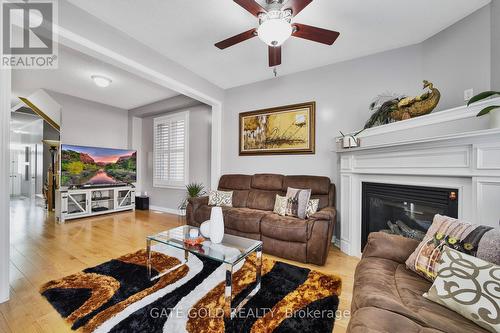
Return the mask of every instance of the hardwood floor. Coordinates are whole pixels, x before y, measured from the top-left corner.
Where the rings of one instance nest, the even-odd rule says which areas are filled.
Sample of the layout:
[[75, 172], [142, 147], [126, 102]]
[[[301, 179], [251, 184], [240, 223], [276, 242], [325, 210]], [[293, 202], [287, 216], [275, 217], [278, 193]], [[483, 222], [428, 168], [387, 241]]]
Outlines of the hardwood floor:
[[[13, 200], [11, 204], [11, 224], [10, 301], [0, 304], [0, 332], [53, 332], [57, 333], [71, 332], [70, 327], [38, 292], [40, 285], [50, 280], [62, 277], [122, 255], [145, 247], [145, 236], [150, 235], [185, 223], [184, 218], [169, 214], [150, 211], [127, 212], [111, 215], [72, 221], [62, 225], [55, 224], [53, 214], [48, 214], [40, 207], [27, 200]], [[350, 309], [354, 269], [358, 262], [357, 258], [347, 256], [332, 246], [327, 263], [322, 267], [311, 265], [306, 265], [269, 256], [275, 259], [318, 270], [327, 273], [339, 275], [343, 280], [339, 310], [343, 312]], [[345, 332], [349, 318], [343, 317], [335, 322], [335, 333]]]

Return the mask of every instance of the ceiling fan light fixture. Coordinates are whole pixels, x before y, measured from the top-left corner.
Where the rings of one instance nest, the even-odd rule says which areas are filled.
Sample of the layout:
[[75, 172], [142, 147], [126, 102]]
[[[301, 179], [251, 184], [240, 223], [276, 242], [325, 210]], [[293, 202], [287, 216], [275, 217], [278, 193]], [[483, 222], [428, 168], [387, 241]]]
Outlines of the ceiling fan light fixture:
[[290, 16], [283, 12], [270, 12], [264, 15], [260, 19], [261, 23], [257, 30], [258, 37], [265, 43], [270, 46], [275, 47], [280, 46], [291, 36], [293, 32], [293, 28], [290, 22]]

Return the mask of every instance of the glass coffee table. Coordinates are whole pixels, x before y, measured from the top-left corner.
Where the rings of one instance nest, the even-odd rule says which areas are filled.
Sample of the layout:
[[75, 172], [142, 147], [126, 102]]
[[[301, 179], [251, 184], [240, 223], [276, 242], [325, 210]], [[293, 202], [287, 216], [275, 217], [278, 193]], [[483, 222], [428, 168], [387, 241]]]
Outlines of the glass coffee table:
[[[262, 242], [257, 240], [225, 234], [221, 243], [216, 244], [207, 239], [202, 244], [195, 246], [190, 246], [183, 241], [188, 238], [190, 230], [196, 229], [200, 233], [199, 228], [191, 226], [184, 225], [147, 237], [147, 265], [148, 275], [151, 280], [155, 280], [185, 264], [188, 261], [189, 253], [196, 255], [205, 257], [222, 263], [226, 267], [225, 282], [225, 296], [224, 313], [226, 317], [233, 318], [240, 309], [260, 290], [261, 282], [262, 256]], [[238, 304], [232, 306], [233, 297], [232, 290], [232, 279], [234, 267], [240, 262], [254, 252], [256, 253], [256, 281], [255, 286], [251, 292]], [[151, 247], [154, 243], [158, 243], [170, 246], [184, 251], [184, 258], [179, 265], [176, 266], [152, 276], [151, 258]]]

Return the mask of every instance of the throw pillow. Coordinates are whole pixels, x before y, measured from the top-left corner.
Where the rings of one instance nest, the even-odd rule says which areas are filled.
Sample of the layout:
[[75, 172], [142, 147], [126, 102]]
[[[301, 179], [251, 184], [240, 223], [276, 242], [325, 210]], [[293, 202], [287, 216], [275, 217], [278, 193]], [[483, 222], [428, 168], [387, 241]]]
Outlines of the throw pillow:
[[319, 203], [319, 199], [310, 199], [308, 202], [306, 209], [306, 218], [309, 218], [318, 211]]
[[455, 250], [445, 247], [441, 257], [436, 279], [428, 292], [423, 296], [430, 300], [446, 307], [458, 313], [482, 327], [491, 332], [500, 332], [500, 295], [499, 291], [500, 285], [500, 266], [488, 262]]
[[209, 200], [208, 204], [211, 206], [230, 207], [232, 207], [232, 198], [233, 192], [231, 191], [211, 191], [209, 194]]
[[286, 215], [287, 201], [287, 197], [278, 195], [276, 195], [275, 203], [274, 207], [273, 212], [279, 215], [284, 216]]
[[407, 260], [405, 265], [411, 270], [431, 281], [436, 277], [438, 264], [444, 247], [447, 246], [459, 251], [494, 263], [500, 265], [500, 233], [491, 227], [479, 225], [475, 225], [452, 218], [440, 215], [436, 215], [424, 238]]
[[311, 189], [297, 189], [289, 187], [286, 194], [287, 200], [287, 206], [286, 215], [297, 217], [303, 219], [306, 217], [306, 212], [307, 204], [311, 195]]

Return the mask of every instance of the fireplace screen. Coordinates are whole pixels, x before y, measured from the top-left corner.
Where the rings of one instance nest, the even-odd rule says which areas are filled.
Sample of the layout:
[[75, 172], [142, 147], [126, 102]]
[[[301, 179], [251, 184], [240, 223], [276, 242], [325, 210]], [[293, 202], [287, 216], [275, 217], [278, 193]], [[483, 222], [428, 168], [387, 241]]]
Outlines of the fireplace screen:
[[365, 245], [370, 232], [382, 231], [407, 237], [421, 240], [430, 226], [435, 214], [445, 215], [456, 218], [458, 214], [458, 189], [437, 188], [414, 186], [374, 183], [363, 183], [362, 188], [362, 249]]

